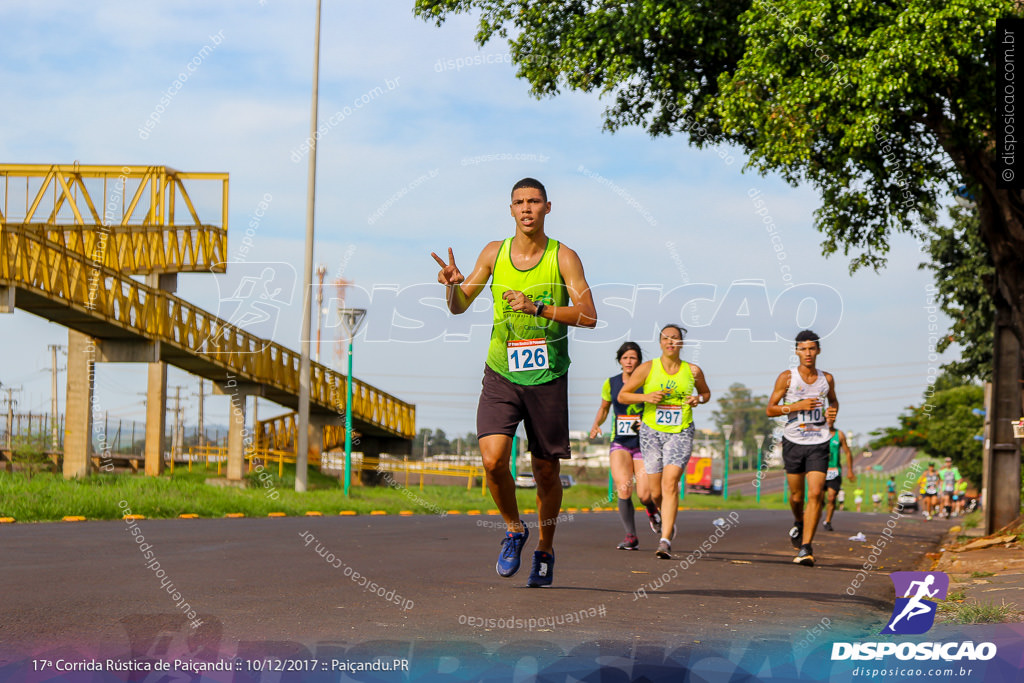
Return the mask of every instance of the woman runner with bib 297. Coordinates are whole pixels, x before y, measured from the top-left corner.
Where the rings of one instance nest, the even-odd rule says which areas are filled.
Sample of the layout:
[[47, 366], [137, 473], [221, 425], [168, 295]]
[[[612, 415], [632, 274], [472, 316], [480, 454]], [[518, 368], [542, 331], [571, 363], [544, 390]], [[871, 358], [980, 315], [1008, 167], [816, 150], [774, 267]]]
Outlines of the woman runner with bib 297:
[[[664, 559], [671, 559], [671, 541], [675, 534], [675, 524], [681, 480], [691, 455], [694, 431], [692, 407], [709, 402], [711, 394], [701, 369], [696, 365], [680, 359], [685, 329], [671, 323], [662, 329], [660, 335], [661, 357], [644, 363], [635, 371], [619, 393], [618, 400], [624, 404], [644, 403], [644, 408], [639, 429], [640, 443], [654, 503], [661, 508], [661, 537], [655, 556]], [[642, 387], [642, 393], [635, 393]]]

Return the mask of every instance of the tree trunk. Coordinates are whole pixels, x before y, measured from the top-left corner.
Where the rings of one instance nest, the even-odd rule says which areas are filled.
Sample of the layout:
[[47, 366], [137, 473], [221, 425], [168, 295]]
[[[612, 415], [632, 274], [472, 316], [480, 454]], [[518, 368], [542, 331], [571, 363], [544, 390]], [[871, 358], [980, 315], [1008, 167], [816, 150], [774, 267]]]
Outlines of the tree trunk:
[[995, 310], [995, 334], [993, 351], [991, 425], [990, 463], [986, 470], [989, 480], [983, 484], [987, 487], [988, 508], [985, 512], [986, 533], [991, 533], [1020, 516], [1021, 462], [1021, 442], [1014, 439], [1010, 422], [1022, 418], [1022, 391], [1024, 387], [1024, 272], [1024, 204], [1020, 190], [999, 189], [994, 155], [980, 154], [966, 158], [969, 173], [978, 180], [982, 190], [978, 205], [982, 235], [991, 253], [996, 272], [993, 295]]
[[992, 394], [990, 410], [990, 443], [985, 452], [990, 457], [985, 471], [987, 480], [983, 484], [987, 492], [987, 506], [985, 512], [985, 534], [990, 534], [1020, 517], [1021, 462], [1019, 441], [1014, 439], [1010, 422], [1022, 416], [1022, 383], [1021, 344], [1010, 324], [1012, 313], [1006, 301], [996, 292], [996, 316], [993, 352]]

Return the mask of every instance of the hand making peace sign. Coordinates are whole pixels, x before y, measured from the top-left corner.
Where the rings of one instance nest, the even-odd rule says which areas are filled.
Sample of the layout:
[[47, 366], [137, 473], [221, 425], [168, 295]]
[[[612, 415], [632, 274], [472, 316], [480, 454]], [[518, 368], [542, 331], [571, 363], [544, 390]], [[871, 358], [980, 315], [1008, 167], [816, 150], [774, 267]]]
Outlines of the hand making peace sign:
[[449, 261], [447, 264], [435, 253], [431, 251], [431, 255], [434, 259], [441, 267], [438, 276], [438, 282], [445, 286], [461, 284], [465, 279], [457, 267], [454, 260], [453, 250], [449, 247], [448, 251]]

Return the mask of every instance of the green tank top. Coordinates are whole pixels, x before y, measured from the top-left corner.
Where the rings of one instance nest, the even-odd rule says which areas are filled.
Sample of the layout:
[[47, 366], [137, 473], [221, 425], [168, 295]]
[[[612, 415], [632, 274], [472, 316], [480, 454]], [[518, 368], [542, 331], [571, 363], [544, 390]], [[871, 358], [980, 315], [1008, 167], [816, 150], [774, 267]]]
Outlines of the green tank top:
[[520, 312], [514, 312], [502, 296], [508, 290], [522, 291], [532, 302], [559, 307], [568, 305], [569, 297], [558, 266], [559, 242], [550, 238], [539, 262], [529, 270], [520, 270], [512, 264], [510, 252], [512, 237], [503, 241], [494, 264], [491, 288], [494, 314], [491, 337], [486, 363], [493, 370], [515, 384], [534, 385], [545, 383], [558, 378], [567, 372], [570, 362], [568, 351], [567, 326], [547, 319]]
[[840, 445], [839, 432], [837, 431], [832, 436], [829, 443], [830, 456], [828, 466], [830, 468], [837, 468], [841, 469], [840, 457]]
[[687, 428], [692, 422], [692, 408], [683, 400], [694, 392], [694, 378], [688, 362], [682, 361], [676, 374], [668, 376], [662, 365], [659, 357], [652, 361], [650, 370], [643, 386], [643, 394], [667, 389], [671, 391], [659, 405], [644, 403], [642, 421], [651, 428], [665, 433], [678, 433]]

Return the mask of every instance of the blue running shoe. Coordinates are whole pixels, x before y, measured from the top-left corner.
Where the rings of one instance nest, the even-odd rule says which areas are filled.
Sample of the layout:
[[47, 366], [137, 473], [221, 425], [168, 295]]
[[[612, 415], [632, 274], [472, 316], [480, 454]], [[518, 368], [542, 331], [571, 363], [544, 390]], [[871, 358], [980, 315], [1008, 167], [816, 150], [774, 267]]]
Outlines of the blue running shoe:
[[553, 573], [554, 557], [553, 553], [548, 553], [541, 551], [535, 551], [534, 554], [531, 573], [527, 585], [529, 587], [538, 587], [551, 585], [553, 577]]
[[496, 566], [496, 570], [499, 575], [503, 577], [510, 577], [517, 573], [520, 567], [520, 559], [523, 548], [529, 536], [529, 529], [524, 524], [524, 529], [523, 533], [506, 532], [506, 536], [502, 541], [502, 548]]

